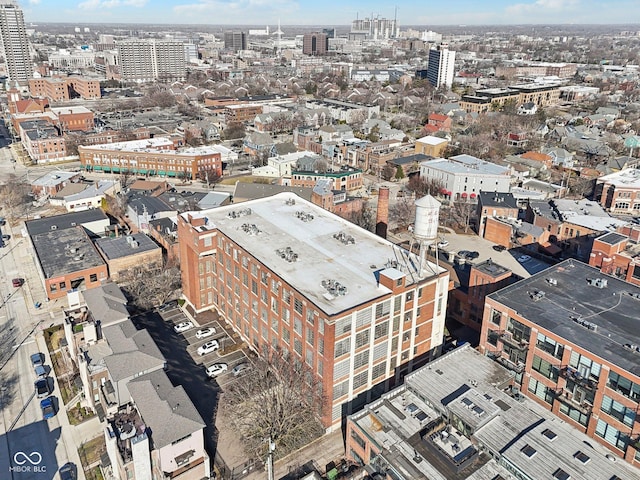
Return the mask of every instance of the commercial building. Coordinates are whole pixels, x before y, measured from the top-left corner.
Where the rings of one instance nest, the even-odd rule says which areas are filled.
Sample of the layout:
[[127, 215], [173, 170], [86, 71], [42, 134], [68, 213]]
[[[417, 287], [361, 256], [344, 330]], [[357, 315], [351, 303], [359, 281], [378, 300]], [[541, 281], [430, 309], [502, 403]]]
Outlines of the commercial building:
[[87, 108], [82, 106], [76, 106], [74, 107], [57, 107], [51, 108], [52, 113], [54, 113], [57, 119], [57, 123], [63, 133], [79, 131], [91, 131], [95, 129], [94, 118], [93, 112]]
[[322, 33], [315, 32], [303, 35], [303, 54], [308, 55], [324, 55], [328, 52], [329, 46], [328, 37], [326, 33]]
[[97, 250], [107, 263], [110, 277], [113, 281], [118, 281], [123, 275], [125, 276], [134, 269], [142, 266], [152, 268], [161, 266], [163, 261], [162, 248], [159, 246], [144, 233], [137, 233], [129, 235], [112, 238], [108, 237], [97, 239], [95, 243]]
[[622, 461], [614, 462], [615, 458], [569, 423], [561, 421], [551, 413], [512, 389], [513, 376], [511, 372], [465, 345], [439, 358], [430, 364], [407, 376], [404, 384], [348, 418], [346, 429], [346, 453], [348, 458], [365, 468], [372, 478], [390, 480], [492, 480], [591, 479], [608, 480], [640, 477], [638, 469]]
[[640, 348], [639, 321], [637, 316], [640, 287], [603, 274], [596, 268], [575, 260], [567, 260], [537, 274], [491, 294], [486, 298], [479, 350], [514, 371], [521, 392], [630, 463], [640, 466], [640, 414]]
[[363, 173], [361, 169], [346, 168], [335, 172], [330, 171], [326, 172], [292, 170], [290, 184], [294, 187], [299, 187], [314, 188], [318, 180], [323, 179], [330, 179], [333, 185], [332, 189], [340, 191], [351, 191], [359, 189], [363, 186]]
[[211, 175], [222, 176], [222, 165], [220, 152], [213, 147], [177, 148], [172, 140], [166, 137], [156, 137], [147, 139], [78, 147], [80, 161], [83, 169], [90, 171], [100, 171], [110, 173], [130, 172], [136, 174], [153, 176], [178, 177], [182, 176], [192, 179], [198, 178], [207, 172]]
[[478, 235], [503, 246], [510, 248], [509, 242], [510, 235], [507, 239], [507, 244], [503, 241], [497, 233], [487, 229], [487, 219], [492, 218], [508, 219], [514, 221], [518, 219], [519, 208], [516, 200], [513, 195], [509, 193], [485, 192], [481, 191], [478, 195], [478, 205], [477, 209], [478, 227]]
[[67, 292], [95, 288], [108, 278], [107, 266], [97, 251], [90, 237], [96, 235], [103, 235], [109, 224], [109, 219], [101, 209], [83, 211], [31, 220], [24, 223], [39, 266], [39, 272], [48, 299], [65, 298]]
[[97, 99], [101, 98], [100, 84], [99, 80], [88, 78], [73, 76], [74, 77], [56, 78], [35, 78], [29, 79], [29, 92], [32, 97], [43, 97], [47, 98], [52, 102], [62, 102], [78, 97], [87, 100]]
[[60, 161], [66, 157], [66, 145], [64, 139], [60, 134], [59, 130], [46, 120], [33, 120], [19, 122], [19, 133], [22, 145], [28, 154], [32, 162], [39, 164]]
[[438, 158], [443, 156], [448, 145], [448, 141], [443, 138], [428, 135], [424, 137], [420, 138], [415, 141], [415, 154], [422, 154], [430, 156], [434, 158]]
[[349, 35], [349, 40], [385, 40], [393, 38], [398, 38], [400, 33], [399, 26], [396, 19], [389, 19], [377, 17], [366, 18], [362, 19], [357, 19], [352, 21], [351, 29]]
[[560, 97], [560, 88], [559, 84], [536, 83], [528, 83], [509, 86], [508, 88], [493, 88], [477, 90], [474, 95], [463, 95], [459, 103], [461, 109], [471, 113], [481, 113], [504, 107], [506, 103], [511, 103], [515, 107], [525, 104], [531, 103], [539, 107], [544, 107], [557, 104]]
[[33, 66], [29, 50], [29, 44], [24, 22], [23, 11], [16, 3], [6, 1], [0, 4], [0, 41], [2, 45], [2, 52], [5, 60], [8, 79], [12, 82], [16, 82], [26, 85], [28, 81], [33, 75]]
[[640, 247], [638, 243], [640, 239], [640, 227], [634, 225], [618, 228], [616, 232], [608, 232], [601, 236], [594, 239], [589, 259], [589, 264], [600, 269], [601, 272], [608, 275], [613, 275], [635, 285], [640, 285]]
[[440, 181], [443, 185], [442, 194], [456, 200], [468, 198], [474, 200], [481, 191], [505, 193], [509, 192], [511, 179], [510, 169], [477, 158], [466, 154], [461, 154], [448, 159], [440, 158], [420, 163], [420, 176], [426, 179]]
[[[256, 351], [267, 345], [279, 347], [309, 367], [321, 383], [327, 400], [322, 420], [328, 429], [339, 428], [343, 416], [356, 410], [399, 380], [409, 371], [434, 357], [442, 343], [449, 277], [446, 270], [375, 235], [291, 193], [282, 193], [270, 197], [209, 210], [184, 213], [178, 216], [178, 232], [184, 297], [196, 312], [214, 309]], [[420, 212], [419, 230], [432, 232], [437, 224], [437, 202], [429, 196], [416, 203]]]
[[234, 122], [251, 122], [257, 117], [255, 116], [263, 113], [263, 106], [259, 104], [244, 103], [244, 104], [229, 105], [224, 108], [225, 122], [228, 124]]
[[449, 50], [447, 44], [440, 44], [434, 49], [429, 50], [429, 56], [427, 70], [427, 79], [435, 89], [441, 86], [444, 86], [450, 88], [453, 82], [454, 75], [455, 53], [457, 52]]
[[241, 31], [225, 31], [224, 34], [224, 48], [231, 51], [236, 52], [247, 49], [247, 37], [245, 32]]
[[129, 40], [117, 43], [120, 73], [122, 80], [128, 81], [145, 82], [157, 80], [184, 80], [186, 76], [186, 65], [185, 48], [183, 42], [163, 40]]

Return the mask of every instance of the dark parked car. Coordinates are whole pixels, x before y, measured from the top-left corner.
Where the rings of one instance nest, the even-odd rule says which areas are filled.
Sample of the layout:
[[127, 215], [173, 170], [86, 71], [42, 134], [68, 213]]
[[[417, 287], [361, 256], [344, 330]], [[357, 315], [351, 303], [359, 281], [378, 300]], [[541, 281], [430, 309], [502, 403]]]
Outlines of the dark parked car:
[[51, 388], [49, 384], [49, 380], [46, 378], [41, 378], [35, 381], [34, 384], [37, 398], [42, 398], [48, 396], [51, 392]]
[[479, 257], [479, 252], [475, 251], [460, 250], [458, 253], [459, 256], [465, 259], [471, 260], [475, 259]]
[[502, 245], [495, 245], [492, 247], [495, 251], [499, 252], [503, 252], [502, 251], [506, 250], [506, 247]]

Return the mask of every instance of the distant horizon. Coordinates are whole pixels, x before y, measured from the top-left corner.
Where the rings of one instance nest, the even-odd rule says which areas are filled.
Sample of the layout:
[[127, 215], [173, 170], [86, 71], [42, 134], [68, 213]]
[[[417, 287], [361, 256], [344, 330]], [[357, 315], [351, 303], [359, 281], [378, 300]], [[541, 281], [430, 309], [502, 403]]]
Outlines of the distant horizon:
[[331, 0], [304, 3], [300, 0], [25, 0], [19, 2], [27, 24], [62, 24], [193, 25], [218, 25], [275, 26], [279, 22], [285, 26], [349, 26], [354, 19], [368, 17], [397, 18], [400, 27], [444, 27], [576, 25], [592, 26], [617, 25], [638, 25], [640, 22], [629, 23], [629, 15], [640, 10], [639, 0], [611, 0], [605, 4], [595, 0], [487, 0], [480, 2], [473, 0], [459, 0], [445, 4], [427, 5], [418, 0], [403, 0], [395, 4], [378, 0], [353, 0], [346, 2]]

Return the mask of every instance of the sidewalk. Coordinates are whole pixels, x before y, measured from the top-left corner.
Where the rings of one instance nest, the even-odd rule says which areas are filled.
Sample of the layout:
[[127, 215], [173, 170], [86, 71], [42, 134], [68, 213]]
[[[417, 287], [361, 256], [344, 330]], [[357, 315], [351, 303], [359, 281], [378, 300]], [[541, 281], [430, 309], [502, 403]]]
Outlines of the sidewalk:
[[[78, 452], [78, 445], [75, 440], [74, 435], [74, 427], [70, 425], [66, 412], [66, 407], [62, 402], [61, 396], [59, 394], [55, 396], [58, 397], [60, 407], [55, 418], [56, 418], [61, 428], [61, 438], [66, 454], [66, 460], [62, 462], [62, 459], [58, 458], [59, 465], [64, 465], [67, 461], [75, 464], [77, 468], [77, 480], [86, 480]], [[39, 351], [44, 353], [46, 359], [45, 364], [52, 365], [51, 359], [43, 336], [39, 331], [36, 337], [36, 341]], [[50, 375], [54, 376], [53, 368]], [[57, 377], [56, 384], [58, 384]]]

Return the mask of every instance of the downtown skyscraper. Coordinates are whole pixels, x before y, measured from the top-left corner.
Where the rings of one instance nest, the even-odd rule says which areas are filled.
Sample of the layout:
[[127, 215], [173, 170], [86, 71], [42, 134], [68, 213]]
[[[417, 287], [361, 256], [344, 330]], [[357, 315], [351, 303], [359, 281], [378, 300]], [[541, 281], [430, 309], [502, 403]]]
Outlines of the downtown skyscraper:
[[29, 50], [29, 46], [22, 9], [14, 2], [9, 0], [3, 0], [0, 4], [0, 44], [6, 65], [7, 74], [10, 81], [15, 82], [26, 83], [33, 75], [33, 67]]

